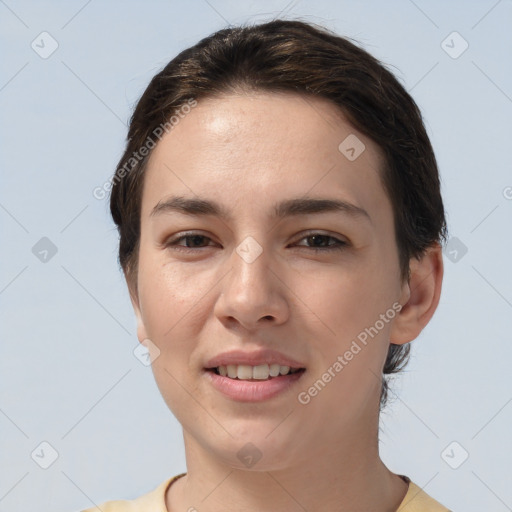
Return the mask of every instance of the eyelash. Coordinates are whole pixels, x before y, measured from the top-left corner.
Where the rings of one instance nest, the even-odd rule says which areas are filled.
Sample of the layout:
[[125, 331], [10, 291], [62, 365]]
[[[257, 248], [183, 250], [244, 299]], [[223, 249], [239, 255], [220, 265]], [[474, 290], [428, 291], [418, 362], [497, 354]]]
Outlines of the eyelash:
[[[312, 237], [323, 237], [334, 240], [336, 242], [330, 246], [322, 247], [310, 247], [300, 246], [311, 250], [316, 253], [323, 252], [328, 252], [338, 250], [342, 250], [348, 246], [349, 244], [332, 236], [317, 232], [311, 232], [304, 236], [299, 241]], [[206, 247], [198, 247], [194, 248], [177, 245], [180, 241], [188, 238], [199, 237], [211, 240], [212, 239], [204, 235], [199, 234], [192, 232], [184, 234], [177, 238], [166, 243], [164, 247], [171, 247], [174, 249], [185, 252], [194, 252], [198, 249], [202, 249]]]

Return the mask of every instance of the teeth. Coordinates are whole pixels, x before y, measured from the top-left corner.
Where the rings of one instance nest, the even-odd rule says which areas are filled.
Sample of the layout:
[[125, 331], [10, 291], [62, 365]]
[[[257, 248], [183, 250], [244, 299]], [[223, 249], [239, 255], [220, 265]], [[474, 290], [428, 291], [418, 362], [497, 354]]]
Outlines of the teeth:
[[282, 366], [278, 364], [263, 364], [255, 366], [245, 365], [224, 365], [216, 368], [218, 374], [222, 376], [234, 379], [238, 378], [240, 380], [264, 380], [281, 375], [285, 375], [297, 372], [299, 369], [293, 369], [288, 366]]
[[[250, 371], [252, 371], [252, 378], [255, 379], [263, 380], [268, 379], [269, 375], [269, 367], [266, 363], [261, 365], [256, 366], [252, 367], [249, 367]], [[240, 374], [239, 377], [240, 379]]]
[[238, 365], [237, 375], [238, 379], [252, 379], [253, 377], [253, 369], [251, 366], [245, 365]]
[[279, 375], [280, 373], [280, 365], [278, 364], [271, 364], [270, 367], [270, 375], [271, 377], [275, 377]]
[[287, 374], [289, 372], [290, 368], [289, 366], [280, 366], [280, 374], [283, 375]]

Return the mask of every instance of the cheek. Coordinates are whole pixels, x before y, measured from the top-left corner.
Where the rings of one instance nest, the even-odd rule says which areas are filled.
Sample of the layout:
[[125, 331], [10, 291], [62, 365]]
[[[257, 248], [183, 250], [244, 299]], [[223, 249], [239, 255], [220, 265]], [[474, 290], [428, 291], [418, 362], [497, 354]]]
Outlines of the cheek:
[[302, 279], [301, 288], [295, 292], [300, 297], [304, 297], [304, 302], [309, 308], [325, 325], [326, 337], [339, 340], [338, 344], [341, 348], [343, 344], [357, 336], [364, 328], [374, 324], [379, 319], [379, 315], [389, 309], [396, 298], [395, 288], [390, 279], [378, 267], [363, 262], [359, 265], [353, 266], [349, 269], [335, 268], [321, 276], [317, 273], [314, 278]]
[[[318, 280], [308, 280], [309, 287], [306, 304], [322, 322], [309, 334], [314, 341], [319, 357], [307, 385], [321, 389], [315, 407], [329, 407], [329, 403], [343, 403], [348, 410], [356, 410], [359, 404], [364, 403], [368, 400], [376, 400], [379, 395], [381, 383], [380, 374], [389, 347], [389, 333], [395, 313], [392, 306], [396, 298], [395, 285], [389, 272], [383, 272], [380, 266], [367, 263], [363, 265], [352, 267], [349, 272], [338, 269]], [[319, 379], [329, 383], [323, 388]]]
[[202, 292], [197, 279], [187, 275], [179, 265], [171, 265], [157, 254], [139, 258], [139, 296], [141, 301], [142, 315], [148, 336], [165, 343], [169, 337], [176, 338], [174, 333], [185, 325], [183, 319], [194, 313], [194, 306], [200, 299]]
[[159, 262], [154, 258], [141, 258], [139, 266], [139, 294], [142, 318], [147, 337], [161, 350], [158, 359], [154, 361], [153, 368], [157, 382], [166, 398], [168, 394], [165, 390], [174, 389], [175, 382], [171, 375], [181, 382], [188, 379], [191, 371], [193, 370], [191, 356], [195, 347], [195, 340], [199, 339], [198, 333], [202, 322], [198, 317], [203, 303], [200, 299], [202, 291], [194, 279], [186, 279], [177, 269]]
[[309, 378], [305, 381], [303, 390], [312, 402], [307, 406], [312, 414], [325, 415], [325, 410], [332, 408], [333, 404], [341, 404], [345, 412], [332, 419], [338, 428], [344, 428], [345, 423], [349, 423], [362, 412], [368, 403], [377, 401], [381, 386], [380, 373], [387, 353], [392, 315], [388, 315], [387, 323], [380, 320], [380, 316], [390, 310], [392, 303], [392, 296], [376, 292], [381, 289], [382, 283], [376, 283], [376, 274], [369, 272], [353, 275], [333, 274], [328, 282], [310, 284], [308, 298], [305, 302], [321, 323], [312, 318], [310, 336], [315, 346], [315, 351], [318, 356]]
[[194, 392], [194, 380], [197, 369], [193, 364], [195, 360], [193, 356], [203, 320], [199, 318], [205, 306], [201, 298], [209, 287], [201, 283], [202, 279], [195, 279], [182, 271], [178, 265], [172, 266], [159, 260], [158, 255], [140, 257], [139, 268], [139, 294], [144, 325], [147, 335], [160, 351], [158, 357], [152, 362], [152, 369], [155, 381], [165, 402], [179, 421], [195, 421], [204, 420], [196, 409], [190, 406], [190, 393]]

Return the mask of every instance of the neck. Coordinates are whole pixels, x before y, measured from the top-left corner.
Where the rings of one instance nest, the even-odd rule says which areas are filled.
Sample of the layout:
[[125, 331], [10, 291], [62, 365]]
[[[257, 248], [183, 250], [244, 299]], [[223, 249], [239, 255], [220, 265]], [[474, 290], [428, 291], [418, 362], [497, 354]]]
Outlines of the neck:
[[341, 437], [337, 431], [332, 437], [326, 435], [321, 442], [316, 441], [313, 452], [304, 445], [303, 458], [278, 469], [269, 468], [257, 470], [258, 463], [251, 469], [236, 469], [205, 450], [188, 433], [184, 432], [185, 447], [187, 456], [187, 475], [176, 481], [169, 489], [166, 499], [168, 510], [172, 512], [179, 510], [210, 512], [231, 509], [247, 512], [266, 510], [279, 511], [305, 511], [312, 512], [328, 510], [343, 512], [358, 510], [371, 510], [377, 512], [396, 512], [407, 491], [407, 484], [397, 475], [389, 471], [380, 459], [378, 451], [377, 422], [374, 427], [362, 432], [359, 424], [350, 429], [345, 429]]

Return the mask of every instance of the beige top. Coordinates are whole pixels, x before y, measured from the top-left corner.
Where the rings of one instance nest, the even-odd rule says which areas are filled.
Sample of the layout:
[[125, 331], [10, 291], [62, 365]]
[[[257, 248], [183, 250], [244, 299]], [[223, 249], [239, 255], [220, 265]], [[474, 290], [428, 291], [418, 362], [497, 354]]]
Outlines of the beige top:
[[[165, 497], [168, 487], [175, 481], [187, 473], [182, 473], [167, 480], [162, 483], [154, 490], [133, 500], [119, 500], [106, 502], [96, 507], [90, 508], [80, 512], [168, 512], [165, 502]], [[405, 481], [409, 483], [408, 491], [396, 512], [450, 512], [448, 509], [432, 498], [406, 476], [400, 475]]]

